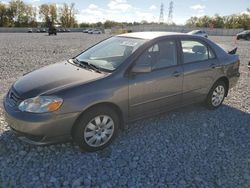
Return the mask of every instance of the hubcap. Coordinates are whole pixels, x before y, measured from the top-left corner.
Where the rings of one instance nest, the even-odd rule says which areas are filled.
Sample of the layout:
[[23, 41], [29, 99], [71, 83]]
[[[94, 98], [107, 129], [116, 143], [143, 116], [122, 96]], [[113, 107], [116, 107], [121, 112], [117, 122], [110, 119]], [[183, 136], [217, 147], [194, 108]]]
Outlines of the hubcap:
[[114, 123], [111, 117], [110, 117], [106, 115], [99, 115], [92, 119], [87, 125], [84, 132], [84, 139], [86, 143], [90, 146], [95, 147], [99, 147], [105, 144], [110, 140], [113, 135], [114, 131]]
[[225, 92], [225, 90], [223, 86], [219, 85], [220, 86], [217, 86], [213, 92], [212, 97], [212, 105], [216, 107], [220, 105], [222, 102], [224, 98]]

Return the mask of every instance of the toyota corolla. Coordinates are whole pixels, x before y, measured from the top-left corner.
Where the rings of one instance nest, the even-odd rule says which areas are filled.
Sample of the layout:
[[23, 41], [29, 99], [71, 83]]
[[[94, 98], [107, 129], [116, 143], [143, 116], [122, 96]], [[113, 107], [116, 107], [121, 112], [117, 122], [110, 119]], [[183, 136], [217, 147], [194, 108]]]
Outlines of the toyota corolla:
[[15, 82], [10, 89], [4, 100], [4, 106], [6, 114], [6, 120], [13, 131], [19, 138], [32, 144], [42, 145], [71, 140], [78, 144], [80, 148], [89, 151], [95, 151], [104, 148], [110, 144], [117, 134], [119, 128], [132, 121], [143, 118], [194, 103], [204, 102], [209, 109], [216, 109], [220, 107], [230, 88], [236, 85], [240, 75], [239, 70], [240, 61], [238, 55], [235, 55], [236, 49], [230, 52], [225, 51], [215, 43], [203, 37], [177, 33], [157, 32], [140, 32], [120, 35], [109, 38], [97, 44], [71, 59], [45, 67], [27, 74]]

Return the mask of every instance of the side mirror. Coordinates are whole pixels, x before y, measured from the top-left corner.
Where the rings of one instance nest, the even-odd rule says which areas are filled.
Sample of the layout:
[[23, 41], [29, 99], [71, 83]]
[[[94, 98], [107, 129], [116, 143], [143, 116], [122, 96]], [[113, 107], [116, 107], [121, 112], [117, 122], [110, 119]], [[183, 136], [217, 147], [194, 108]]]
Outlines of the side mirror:
[[152, 69], [150, 64], [145, 63], [145, 64], [138, 63], [140, 64], [136, 64], [132, 69], [132, 73], [146, 73], [151, 72]]

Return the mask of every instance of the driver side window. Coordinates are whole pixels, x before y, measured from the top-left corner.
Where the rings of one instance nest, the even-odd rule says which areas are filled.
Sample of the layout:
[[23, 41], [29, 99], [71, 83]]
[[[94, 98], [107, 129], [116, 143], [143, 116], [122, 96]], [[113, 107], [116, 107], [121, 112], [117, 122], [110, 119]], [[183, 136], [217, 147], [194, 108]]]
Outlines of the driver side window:
[[150, 66], [151, 68], [152, 64], [152, 59], [151, 55], [148, 50], [144, 52], [138, 59], [136, 63], [138, 65]]
[[146, 66], [146, 65], [151, 66], [152, 70], [156, 70], [160, 69], [177, 65], [177, 56], [176, 45], [175, 41], [171, 40], [166, 40], [156, 43], [149, 48], [141, 55], [137, 61], [137, 64], [143, 65]]

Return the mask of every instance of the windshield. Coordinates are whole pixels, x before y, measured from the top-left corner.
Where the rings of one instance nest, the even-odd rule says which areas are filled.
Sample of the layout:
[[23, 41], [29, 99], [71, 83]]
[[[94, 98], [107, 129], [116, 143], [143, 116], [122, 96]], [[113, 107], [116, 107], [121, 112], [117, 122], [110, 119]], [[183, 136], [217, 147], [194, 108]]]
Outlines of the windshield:
[[143, 44], [147, 41], [143, 39], [130, 38], [122, 37], [112, 37], [98, 44], [87, 50], [77, 57], [75, 58], [80, 62], [86, 62], [93, 65], [101, 70], [110, 72], [115, 70], [120, 65], [137, 49]]

